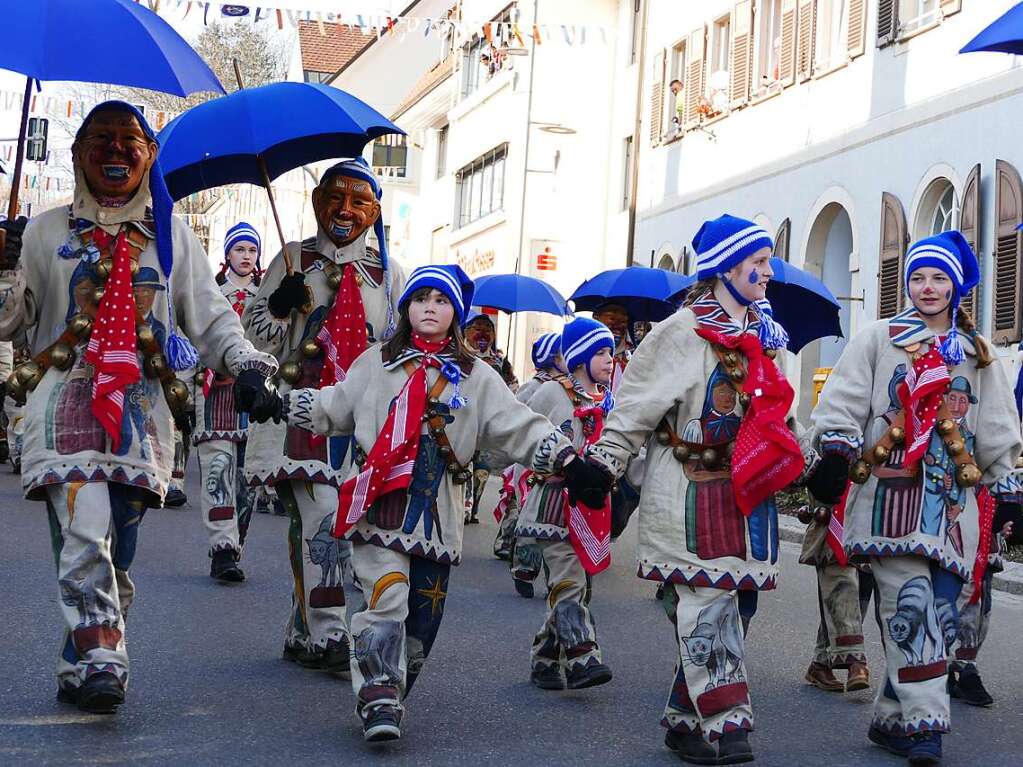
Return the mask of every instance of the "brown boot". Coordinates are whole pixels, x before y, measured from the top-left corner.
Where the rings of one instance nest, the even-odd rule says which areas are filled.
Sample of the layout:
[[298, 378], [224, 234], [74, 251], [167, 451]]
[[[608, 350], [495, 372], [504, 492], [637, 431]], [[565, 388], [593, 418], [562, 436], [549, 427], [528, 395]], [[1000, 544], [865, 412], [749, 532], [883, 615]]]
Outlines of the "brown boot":
[[869, 678], [869, 671], [865, 662], [852, 661], [849, 665], [845, 687], [846, 691], [854, 691], [868, 689], [870, 685]]
[[833, 674], [832, 670], [826, 665], [816, 662], [812, 662], [809, 667], [805, 675], [806, 681], [812, 685], [825, 691], [834, 692], [843, 692], [845, 687]]

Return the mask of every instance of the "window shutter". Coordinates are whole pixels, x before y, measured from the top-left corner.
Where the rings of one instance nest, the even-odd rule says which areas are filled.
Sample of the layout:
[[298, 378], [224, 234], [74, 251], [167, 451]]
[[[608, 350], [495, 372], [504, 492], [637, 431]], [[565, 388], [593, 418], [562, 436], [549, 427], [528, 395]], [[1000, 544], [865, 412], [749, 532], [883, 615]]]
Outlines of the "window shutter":
[[962, 7], [962, 0], [941, 0], [940, 5], [943, 17], [947, 17], [961, 11]]
[[849, 0], [847, 10], [848, 15], [847, 32], [847, 52], [850, 60], [865, 54], [865, 49], [867, 10], [867, 0]]
[[791, 220], [787, 217], [779, 227], [775, 238], [773, 256], [780, 259], [785, 262], [789, 262], [790, 258], [789, 249], [791, 225]]
[[904, 258], [907, 245], [907, 226], [903, 207], [898, 198], [888, 192], [882, 193], [881, 228], [878, 284], [878, 319], [892, 318], [904, 307], [904, 291], [902, 275]]
[[779, 68], [779, 78], [783, 86], [793, 85], [795, 78], [797, 15], [798, 0], [783, 0], [781, 22], [781, 44]]
[[812, 77], [815, 42], [816, 0], [800, 0], [799, 5], [797, 35], [798, 39], [796, 68], [799, 81], [803, 82]]
[[752, 0], [743, 0], [736, 3], [733, 10], [731, 22], [730, 79], [729, 93], [731, 109], [735, 109], [742, 106], [748, 101], [752, 74], [753, 24]]
[[700, 27], [689, 35], [687, 47], [687, 57], [685, 91], [685, 127], [689, 128], [697, 126], [700, 118], [699, 107], [704, 94], [705, 66], [705, 28]]
[[655, 55], [653, 63], [652, 82], [650, 101], [650, 140], [652, 146], [656, 146], [660, 143], [663, 132], [664, 122], [663, 112], [665, 99], [664, 94], [664, 87], [666, 54], [663, 50]]
[[[979, 245], [980, 199], [980, 189], [981, 167], [978, 163], [967, 177], [963, 192], [961, 208], [959, 214], [958, 228], [975, 252], [981, 264], [981, 274], [983, 278], [983, 261]], [[963, 297], [961, 304], [962, 308], [966, 309], [979, 325], [980, 290], [982, 286], [978, 285], [968, 295]]]
[[1001, 160], [996, 160], [996, 235], [993, 264], [993, 308], [992, 339], [995, 344], [1017, 343], [1021, 337], [1021, 292], [1020, 269], [1021, 243], [1023, 236], [1016, 228], [1023, 220], [1023, 187], [1018, 171], [1010, 164]]
[[898, 39], [899, 19], [898, 14], [899, 0], [879, 0], [878, 7], [877, 38], [877, 47], [883, 47], [892, 43]]

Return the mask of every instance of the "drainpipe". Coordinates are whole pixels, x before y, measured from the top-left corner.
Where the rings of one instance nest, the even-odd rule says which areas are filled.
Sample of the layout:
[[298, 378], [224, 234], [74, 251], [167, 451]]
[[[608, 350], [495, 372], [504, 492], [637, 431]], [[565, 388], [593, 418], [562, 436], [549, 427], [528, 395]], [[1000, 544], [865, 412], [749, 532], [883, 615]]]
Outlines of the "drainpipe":
[[635, 0], [634, 13], [641, 2], [642, 6], [642, 17], [639, 29], [640, 36], [637, 63], [637, 82], [635, 116], [632, 147], [632, 166], [629, 179], [630, 193], [626, 262], [626, 266], [633, 266], [634, 260], [638, 190], [641, 147], [643, 143], [642, 136], [642, 117], [644, 101], [643, 78], [646, 70], [647, 24], [651, 0]]

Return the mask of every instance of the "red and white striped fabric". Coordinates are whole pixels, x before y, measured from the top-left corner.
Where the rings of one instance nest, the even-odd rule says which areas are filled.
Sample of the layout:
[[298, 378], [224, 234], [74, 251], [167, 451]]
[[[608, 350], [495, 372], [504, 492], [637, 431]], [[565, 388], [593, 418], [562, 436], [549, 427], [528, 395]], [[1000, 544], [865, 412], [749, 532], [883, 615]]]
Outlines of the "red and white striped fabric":
[[848, 563], [848, 558], [844, 549], [843, 541], [844, 535], [844, 520], [846, 505], [851, 483], [847, 483], [846, 488], [838, 504], [834, 506], [831, 513], [826, 538], [826, 543], [832, 551], [839, 565], [845, 567]]
[[325, 361], [320, 374], [320, 388], [343, 381], [352, 363], [368, 346], [365, 310], [353, 263], [344, 265], [342, 280], [333, 304], [316, 337], [324, 350]]
[[502, 486], [499, 497], [499, 501], [493, 512], [496, 521], [500, 522], [507, 513], [511, 501], [515, 496], [515, 487], [513, 482], [514, 472], [514, 466], [510, 466], [502, 472]]
[[[591, 575], [601, 572], [611, 564], [611, 513], [609, 497], [605, 496], [604, 505], [599, 509], [594, 509], [582, 504], [571, 505], [568, 500], [567, 489], [564, 494], [570, 542], [586, 572]], [[603, 426], [604, 410], [598, 402], [594, 406], [575, 408], [574, 417], [581, 419], [593, 417], [595, 426], [585, 441], [587, 446], [594, 444], [600, 437]], [[574, 460], [583, 460], [580, 456]]]
[[110, 438], [114, 453], [120, 450], [125, 391], [126, 386], [139, 382], [141, 375], [136, 344], [136, 308], [131, 281], [131, 264], [130, 245], [123, 230], [114, 238], [102, 229], [96, 228], [93, 233], [93, 241], [100, 252], [106, 252], [113, 239], [112, 257], [113, 265], [98, 310], [94, 326], [85, 355], [85, 361], [94, 367], [91, 409]]
[[950, 382], [949, 371], [936, 344], [925, 354], [914, 361], [905, 378], [898, 388], [898, 396], [906, 415], [905, 422], [906, 457], [902, 468], [911, 468], [919, 462], [925, 453], [943, 401], [943, 396]]

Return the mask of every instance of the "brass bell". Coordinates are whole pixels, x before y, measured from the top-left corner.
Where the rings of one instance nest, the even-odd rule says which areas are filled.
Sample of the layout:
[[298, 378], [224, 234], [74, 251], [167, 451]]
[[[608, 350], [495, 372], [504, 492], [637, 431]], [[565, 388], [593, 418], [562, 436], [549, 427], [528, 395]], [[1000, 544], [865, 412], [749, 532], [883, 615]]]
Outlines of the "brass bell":
[[738, 397], [740, 403], [744, 410], [749, 408], [751, 403], [752, 398], [750, 394], [744, 391], [739, 393]]
[[5, 386], [8, 395], [19, 405], [23, 405], [25, 401], [25, 393], [24, 388], [15, 372], [11, 374], [6, 381]]
[[778, 351], [775, 349], [764, 349], [764, 355], [769, 359], [774, 359], [777, 357]]
[[745, 379], [746, 375], [744, 371], [740, 368], [736, 367], [728, 371], [729, 376], [733, 381], [737, 383], [741, 383]]
[[74, 352], [72, 348], [64, 344], [57, 344], [51, 349], [50, 356], [50, 360], [52, 364], [56, 369], [64, 371], [70, 368], [74, 360]]
[[38, 384], [42, 377], [43, 372], [39, 365], [32, 359], [16, 367], [15, 373], [19, 382], [26, 391], [32, 391]]
[[446, 457], [450, 455], [452, 451], [450, 447], [446, 445], [443, 445], [439, 447], [438, 451], [442, 456]]
[[968, 488], [976, 486], [979, 482], [982, 476], [981, 470], [974, 463], [970, 463], [959, 466], [956, 472], [956, 482], [962, 488]]
[[820, 506], [814, 510], [814, 518], [818, 523], [823, 525], [827, 523], [831, 515], [831, 511], [828, 507]]
[[94, 304], [99, 305], [103, 298], [105, 294], [105, 289], [101, 287], [98, 287], [93, 290], [92, 295], [92, 299]]
[[140, 268], [139, 261], [136, 259], [130, 259], [130, 272], [132, 276], [136, 276], [138, 272]]
[[187, 404], [189, 395], [187, 384], [176, 378], [164, 384], [164, 392], [167, 399], [168, 403], [172, 410], [179, 409]]
[[1015, 465], [1017, 469], [1019, 468], [1023, 468], [1023, 455], [1021, 455], [1016, 461]]
[[668, 446], [671, 442], [671, 437], [669, 433], [665, 431], [656, 431], [656, 439], [659, 444], [663, 446]]
[[684, 462], [690, 458], [690, 451], [689, 447], [683, 444], [674, 447], [672, 451], [673, 457], [680, 462]]
[[873, 459], [875, 464], [884, 464], [890, 456], [890, 449], [884, 445], [878, 444], [873, 450]]
[[113, 260], [110, 258], [104, 258], [95, 263], [93, 270], [95, 275], [101, 282], [105, 282], [108, 280], [113, 268]]
[[892, 426], [889, 431], [889, 435], [894, 445], [903, 445], [905, 438], [905, 432], [904, 428], [897, 426]]
[[139, 344], [143, 349], [151, 348], [156, 342], [156, 338], [152, 327], [146, 324], [139, 324], [136, 329], [136, 333]]
[[301, 377], [302, 372], [301, 367], [297, 362], [289, 361], [280, 366], [280, 372], [281, 378], [290, 385], [293, 385], [297, 383]]
[[160, 378], [167, 370], [167, 361], [162, 353], [156, 353], [145, 358], [144, 365], [144, 369], [147, 375], [152, 378]]
[[871, 473], [871, 467], [865, 460], [858, 460], [850, 468], [849, 476], [852, 481], [857, 484], [863, 484], [867, 482]]
[[326, 273], [326, 281], [330, 290], [336, 291], [340, 286], [342, 279], [342, 272], [335, 268]]
[[943, 419], [938, 422], [936, 429], [941, 436], [947, 436], [953, 432], [956, 427], [955, 422], [951, 419]]
[[700, 459], [701, 463], [706, 467], [714, 467], [718, 462], [720, 457], [718, 451], [712, 448], [706, 448], [701, 452]]
[[76, 336], [80, 338], [88, 334], [91, 330], [93, 322], [89, 316], [83, 313], [78, 313], [73, 316], [68, 323], [68, 329]]
[[813, 513], [810, 507], [804, 505], [799, 508], [797, 512], [797, 517], [800, 523], [805, 525], [810, 523], [814, 517]]
[[738, 360], [737, 355], [733, 352], [728, 352], [723, 355], [723, 360], [726, 366], [730, 368], [734, 367], [738, 364]]
[[953, 456], [959, 456], [965, 449], [965, 442], [961, 439], [954, 439], [945, 444], [948, 453]]
[[301, 347], [301, 353], [307, 358], [312, 358], [317, 356], [320, 352], [320, 347], [318, 343], [315, 339], [310, 338], [302, 342]]

